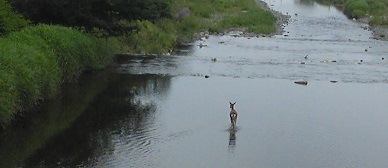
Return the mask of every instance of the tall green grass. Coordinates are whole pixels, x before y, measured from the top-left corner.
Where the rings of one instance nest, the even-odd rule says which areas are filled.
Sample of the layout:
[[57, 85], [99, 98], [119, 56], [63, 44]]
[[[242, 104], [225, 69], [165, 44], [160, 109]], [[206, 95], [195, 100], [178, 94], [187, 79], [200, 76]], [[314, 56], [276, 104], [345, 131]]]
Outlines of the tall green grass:
[[0, 118], [0, 122], [6, 122], [16, 113], [35, 106], [40, 101], [47, 98], [51, 98], [57, 94], [61, 84], [69, 82], [75, 82], [83, 71], [87, 70], [104, 68], [112, 62], [113, 54], [111, 47], [106, 44], [103, 40], [95, 39], [94, 37], [86, 35], [76, 30], [59, 26], [41, 25], [25, 27], [20, 31], [11, 33], [4, 38], [0, 39]]
[[22, 17], [22, 15], [18, 13], [13, 11], [11, 5], [5, 0], [0, 0], [0, 34], [1, 36], [7, 34], [11, 32], [16, 31], [23, 27], [28, 26], [28, 25], [30, 22]]

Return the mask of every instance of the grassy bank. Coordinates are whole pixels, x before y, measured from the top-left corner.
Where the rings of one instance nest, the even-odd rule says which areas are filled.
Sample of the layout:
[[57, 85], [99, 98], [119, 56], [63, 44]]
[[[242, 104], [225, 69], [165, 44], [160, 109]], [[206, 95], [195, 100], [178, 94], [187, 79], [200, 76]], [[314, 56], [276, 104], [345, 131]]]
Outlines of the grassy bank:
[[61, 84], [76, 81], [81, 73], [86, 70], [100, 69], [105, 67], [112, 62], [113, 54], [112, 48], [105, 43], [105, 40], [97, 39], [70, 28], [61, 27], [61, 26], [40, 25], [36, 26], [28, 26], [19, 31], [8, 34], [6, 37], [0, 39], [0, 122], [4, 123], [8, 121], [17, 113], [34, 106], [40, 101], [49, 98], [51, 98], [57, 94]]
[[254, 0], [241, 0], [237, 1], [233, 0], [193, 0], [189, 1], [185, 0], [170, 0], [171, 12], [173, 17], [152, 22], [148, 21], [135, 21], [127, 24], [138, 28], [126, 36], [115, 38], [122, 44], [121, 51], [128, 53], [159, 54], [167, 53], [174, 46], [176, 42], [182, 41], [186, 42], [191, 40], [195, 37], [197, 33], [206, 31], [212, 33], [221, 33], [230, 30], [239, 30], [259, 34], [269, 34], [276, 31], [276, 18], [268, 11], [262, 10]]
[[214, 33], [220, 33], [226, 30], [235, 29], [261, 34], [268, 34], [276, 31], [275, 23], [276, 19], [271, 13], [260, 8], [254, 0], [241, 0], [237, 1], [233, 0], [213, 0], [209, 1], [205, 0], [194, 0], [190, 1], [180, 0], [172, 0], [171, 2], [173, 11], [178, 12], [186, 7], [190, 9], [190, 14], [177, 21], [178, 31], [179, 35], [185, 37], [189, 37], [196, 32], [203, 31], [208, 31]]
[[340, 6], [344, 9], [344, 13], [349, 17], [358, 19], [367, 17], [369, 21], [369, 24], [374, 25], [380, 25], [386, 27], [388, 27], [388, 0], [321, 0], [318, 2], [323, 2], [337, 4], [335, 5]]

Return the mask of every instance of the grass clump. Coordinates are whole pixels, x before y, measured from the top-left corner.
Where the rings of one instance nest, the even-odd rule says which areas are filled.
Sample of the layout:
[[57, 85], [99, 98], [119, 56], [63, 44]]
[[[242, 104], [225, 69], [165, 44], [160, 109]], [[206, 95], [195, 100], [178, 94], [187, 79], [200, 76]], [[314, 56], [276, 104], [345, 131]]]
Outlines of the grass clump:
[[111, 63], [113, 56], [111, 47], [106, 45], [105, 42], [84, 34], [76, 30], [59, 26], [41, 25], [29, 26], [24, 28], [20, 31], [11, 33], [0, 40], [0, 110], [0, 122], [6, 122], [16, 113], [32, 107], [40, 101], [47, 98], [51, 98], [57, 94], [61, 84], [63, 83], [76, 81], [81, 73], [86, 70], [103, 68]]
[[370, 22], [368, 22], [372, 25], [377, 25], [388, 26], [388, 0], [344, 0], [345, 8], [345, 14], [350, 17], [355, 18], [361, 18], [366, 16], [370, 17]]
[[359, 19], [360, 18], [369, 17], [369, 24], [374, 25], [379, 25], [383, 26], [388, 27], [388, 0], [319, 0], [325, 3], [329, 2], [333, 3], [344, 8], [344, 12], [348, 17], [353, 18]]
[[366, 1], [362, 0], [347, 0], [345, 4], [345, 8], [344, 11], [347, 16], [354, 18], [359, 18], [363, 17], [368, 13], [369, 7], [368, 3]]

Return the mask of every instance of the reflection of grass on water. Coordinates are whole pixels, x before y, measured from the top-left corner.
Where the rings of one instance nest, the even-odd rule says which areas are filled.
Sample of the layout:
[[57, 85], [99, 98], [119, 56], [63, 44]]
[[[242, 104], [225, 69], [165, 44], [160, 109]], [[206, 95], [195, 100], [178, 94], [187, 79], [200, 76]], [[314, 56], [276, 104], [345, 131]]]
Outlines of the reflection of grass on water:
[[[154, 94], [159, 96], [163, 96], [169, 88], [171, 80], [170, 77], [164, 77], [153, 75], [127, 76], [113, 75], [109, 72], [101, 72], [89, 76], [78, 84], [71, 84], [66, 86], [62, 91], [62, 95], [54, 100], [50, 101], [36, 114], [30, 114], [26, 117], [20, 118], [21, 122], [15, 122], [2, 132], [0, 132], [0, 167], [15, 167], [22, 161], [34, 154], [38, 150], [46, 156], [36, 156], [39, 157], [45, 157], [45, 166], [52, 165], [57, 166], [58, 158], [62, 158], [62, 166], [74, 167], [86, 161], [96, 150], [100, 150], [109, 146], [112, 131], [123, 131], [129, 134], [132, 129], [140, 129], [152, 119], [148, 118], [155, 107], [155, 102], [143, 104], [138, 102], [139, 97], [149, 97]], [[30, 164], [34, 165], [36, 160], [33, 157], [31, 162], [27, 161], [26, 165]]]

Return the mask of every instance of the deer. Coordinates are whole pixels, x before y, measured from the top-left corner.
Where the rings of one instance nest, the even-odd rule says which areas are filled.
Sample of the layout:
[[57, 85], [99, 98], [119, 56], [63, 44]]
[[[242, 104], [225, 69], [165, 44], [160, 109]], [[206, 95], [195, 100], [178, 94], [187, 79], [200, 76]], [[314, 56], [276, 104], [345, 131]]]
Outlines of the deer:
[[234, 106], [236, 103], [237, 102], [231, 103], [233, 102], [229, 102], [231, 111], [230, 112], [230, 117], [232, 128], [235, 128], [237, 120], [238, 113], [237, 112], [234, 108]]

